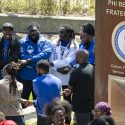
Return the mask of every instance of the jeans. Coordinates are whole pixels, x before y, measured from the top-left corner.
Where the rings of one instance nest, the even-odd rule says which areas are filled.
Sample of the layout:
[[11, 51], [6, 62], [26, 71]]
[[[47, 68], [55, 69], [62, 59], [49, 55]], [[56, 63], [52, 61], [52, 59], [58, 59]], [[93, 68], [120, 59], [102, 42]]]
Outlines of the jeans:
[[18, 116], [6, 116], [7, 121], [8, 120], [12, 120], [18, 124], [16, 125], [26, 125], [25, 122], [24, 116], [22, 115]]

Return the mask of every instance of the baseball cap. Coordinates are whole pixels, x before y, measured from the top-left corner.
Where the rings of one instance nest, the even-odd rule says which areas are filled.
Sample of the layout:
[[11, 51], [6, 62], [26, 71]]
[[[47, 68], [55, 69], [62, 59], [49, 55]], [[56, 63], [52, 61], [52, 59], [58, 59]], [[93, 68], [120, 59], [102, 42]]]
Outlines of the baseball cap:
[[5, 23], [3, 24], [2, 29], [9, 28], [11, 28], [13, 31], [14, 28], [12, 23], [6, 22], [8, 23]]

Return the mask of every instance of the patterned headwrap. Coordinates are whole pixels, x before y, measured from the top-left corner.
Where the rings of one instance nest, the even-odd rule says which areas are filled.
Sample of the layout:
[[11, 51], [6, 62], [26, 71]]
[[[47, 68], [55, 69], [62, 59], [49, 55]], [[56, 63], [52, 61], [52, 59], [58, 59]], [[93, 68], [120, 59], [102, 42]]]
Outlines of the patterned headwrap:
[[107, 116], [110, 116], [112, 114], [111, 109], [111, 105], [110, 107], [109, 103], [105, 102], [100, 102], [96, 104], [95, 107], [96, 108], [100, 109], [101, 111], [106, 113]]

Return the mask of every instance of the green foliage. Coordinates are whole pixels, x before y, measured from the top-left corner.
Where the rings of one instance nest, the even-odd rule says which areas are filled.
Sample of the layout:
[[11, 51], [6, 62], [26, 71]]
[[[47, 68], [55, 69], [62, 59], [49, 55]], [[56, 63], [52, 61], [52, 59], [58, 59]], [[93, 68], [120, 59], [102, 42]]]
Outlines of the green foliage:
[[50, 15], [69, 15], [67, 14], [76, 15], [81, 15], [81, 16], [86, 14], [89, 15], [94, 15], [95, 7], [95, 0], [86, 0], [86, 4], [87, 2], [89, 6], [88, 8], [84, 8], [84, 7], [83, 3], [78, 0], [76, 4], [74, 4], [72, 0], [60, 0], [60, 3], [57, 3], [57, 0], [0, 0], [0, 4], [1, 8], [0, 7], [0, 12], [8, 13], [9, 12], [14, 13], [18, 13], [33, 14]]
[[41, 0], [40, 5], [40, 14], [45, 15], [55, 15], [56, 14], [57, 6], [56, 2], [53, 0]]
[[81, 16], [82, 12], [82, 8], [83, 10], [82, 4], [78, 3], [74, 5], [73, 4], [72, 11], [74, 13], [79, 13]]
[[93, 16], [95, 13], [95, 0], [87, 0], [87, 2], [89, 6], [89, 8], [87, 10], [87, 15]]
[[64, 15], [68, 13], [71, 9], [70, 6], [71, 8], [70, 3], [70, 1], [69, 0], [65, 0], [62, 4], [62, 11]]

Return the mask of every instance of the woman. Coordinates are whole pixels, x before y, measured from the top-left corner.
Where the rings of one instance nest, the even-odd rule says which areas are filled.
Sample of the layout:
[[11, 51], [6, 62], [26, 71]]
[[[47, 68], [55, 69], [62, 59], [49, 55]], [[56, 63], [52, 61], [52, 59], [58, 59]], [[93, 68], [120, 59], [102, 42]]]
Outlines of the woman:
[[24, 116], [22, 110], [21, 104], [20, 102], [24, 103], [28, 103], [26, 102], [28, 101], [21, 99], [21, 94], [23, 87], [23, 85], [19, 82], [16, 80], [16, 76], [19, 69], [19, 67], [16, 63], [12, 62], [4, 66], [3, 71], [3, 78], [4, 79], [0, 80], [0, 93], [1, 91], [0, 98], [0, 111], [2, 111], [4, 113], [7, 120], [11, 120], [15, 121], [18, 125], [25, 125]]
[[47, 104], [45, 107], [45, 113], [48, 118], [49, 118], [50, 124], [52, 120], [51, 119], [51, 115], [53, 114], [51, 114], [53, 107], [57, 106], [62, 107], [64, 108], [65, 112], [65, 122], [67, 125], [70, 124], [71, 120], [72, 107], [71, 104], [66, 100], [57, 99], [53, 100], [54, 101], [50, 104]]
[[[111, 111], [111, 105], [110, 107], [109, 103], [105, 102], [100, 102], [96, 104], [94, 108], [94, 110], [92, 110], [92, 115], [93, 113], [94, 120], [100, 117], [101, 116], [106, 115], [107, 116], [111, 116], [112, 112]], [[94, 121], [90, 121], [87, 125], [92, 125], [90, 124]]]
[[94, 116], [94, 120], [95, 119], [99, 117], [104, 115], [111, 116], [111, 114], [112, 114], [110, 105], [106, 102], [100, 102], [96, 104], [94, 110], [92, 112]]
[[67, 125], [69, 124], [65, 124], [65, 109], [61, 106], [56, 105], [52, 108], [51, 112], [52, 120], [52, 124], [50, 125]]

